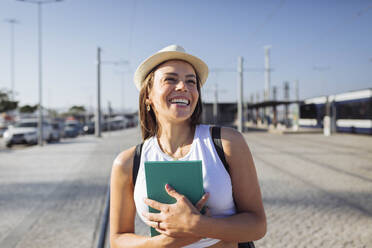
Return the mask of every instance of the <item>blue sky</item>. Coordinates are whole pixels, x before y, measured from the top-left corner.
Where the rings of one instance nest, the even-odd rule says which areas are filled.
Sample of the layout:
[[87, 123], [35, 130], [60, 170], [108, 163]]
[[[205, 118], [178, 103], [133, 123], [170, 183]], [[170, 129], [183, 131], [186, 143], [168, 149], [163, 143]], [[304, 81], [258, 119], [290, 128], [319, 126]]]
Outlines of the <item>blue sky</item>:
[[[260, 91], [261, 99], [264, 86], [264, 45], [271, 45], [271, 64], [273, 71], [271, 75], [271, 85], [276, 85], [279, 89], [278, 94], [280, 98], [283, 94], [283, 81], [289, 81], [292, 89], [290, 95], [294, 98], [294, 81], [299, 80], [301, 98], [311, 97], [372, 87], [372, 1], [358, 0], [300, 1], [296, 0], [250, 1], [210, 1], [90, 0], [65, 0], [61, 2], [43, 5], [43, 101], [47, 108], [66, 108], [72, 105], [84, 105], [89, 108], [95, 106], [96, 92], [96, 68], [95, 63], [97, 46], [103, 47], [102, 61], [129, 60], [129, 65], [115, 66], [105, 63], [102, 68], [102, 102], [105, 109], [109, 100], [115, 109], [127, 108], [136, 109], [138, 104], [138, 93], [132, 81], [133, 71], [142, 60], [161, 48], [174, 43], [184, 46], [186, 50], [202, 58], [212, 70], [219, 68], [236, 70], [238, 56], [244, 56], [244, 68], [257, 68], [257, 71], [248, 71], [244, 73], [244, 94], [246, 99]], [[37, 5], [11, 0], [0, 0], [0, 89], [10, 88], [10, 25], [2, 20], [15, 17], [21, 23], [15, 26], [15, 87], [20, 105], [38, 103]], [[220, 91], [219, 96], [221, 101], [236, 101], [237, 72], [211, 72], [203, 93], [204, 100], [213, 100], [212, 90], [217, 82]], [[327, 68], [322, 71], [315, 68]]]

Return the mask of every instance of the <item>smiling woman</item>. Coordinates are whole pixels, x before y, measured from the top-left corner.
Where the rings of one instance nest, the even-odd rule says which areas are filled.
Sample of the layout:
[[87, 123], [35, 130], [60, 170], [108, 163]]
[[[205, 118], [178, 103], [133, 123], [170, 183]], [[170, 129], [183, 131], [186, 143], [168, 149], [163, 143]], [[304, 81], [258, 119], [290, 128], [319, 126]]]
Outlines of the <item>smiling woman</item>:
[[[240, 243], [262, 238], [266, 232], [266, 220], [259, 186], [254, 164], [250, 151], [242, 135], [233, 129], [222, 128], [220, 132], [220, 148], [223, 158], [215, 148], [210, 126], [200, 124], [202, 109], [200, 89], [207, 79], [208, 67], [202, 60], [185, 52], [181, 46], [171, 45], [147, 58], [136, 70], [134, 78], [135, 83], [140, 92], [139, 102], [141, 127], [143, 140], [142, 144], [124, 151], [115, 159], [112, 171], [111, 182], [110, 226], [110, 240], [112, 248], [127, 247], [251, 247], [251, 243]], [[164, 190], [177, 201], [173, 204], [164, 204], [147, 198], [144, 161], [171, 161], [174, 160], [189, 161], [202, 160], [203, 182], [204, 196], [194, 205], [184, 196], [167, 184]], [[161, 234], [153, 237], [136, 235], [134, 231], [134, 220], [136, 212], [147, 225], [156, 229]], [[161, 211], [157, 214], [148, 213], [149, 206]], [[207, 209], [204, 215], [200, 213], [203, 207]]]

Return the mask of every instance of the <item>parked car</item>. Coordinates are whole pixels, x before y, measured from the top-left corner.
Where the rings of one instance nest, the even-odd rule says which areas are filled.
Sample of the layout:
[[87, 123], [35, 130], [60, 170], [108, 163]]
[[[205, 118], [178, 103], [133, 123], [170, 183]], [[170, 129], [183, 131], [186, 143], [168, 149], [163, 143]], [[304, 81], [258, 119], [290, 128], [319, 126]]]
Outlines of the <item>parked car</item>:
[[64, 134], [65, 132], [64, 137], [68, 137], [73, 138], [78, 136], [82, 132], [81, 130], [81, 126], [79, 122], [77, 121], [67, 121], [66, 123], [65, 121]]
[[64, 135], [64, 128], [63, 124], [58, 122], [55, 122], [51, 124], [52, 126], [52, 140], [55, 141], [59, 142], [60, 140]]
[[[7, 131], [5, 131], [4, 135], [5, 146], [10, 147], [15, 144], [37, 144], [39, 135], [38, 124], [38, 120], [22, 120], [12, 125], [9, 126]], [[43, 139], [50, 143], [52, 140], [52, 126], [47, 122], [43, 122]]]
[[7, 130], [7, 127], [3, 126], [0, 126], [0, 137], [3, 137], [4, 132]]
[[127, 127], [128, 126], [128, 122], [126, 118], [122, 116], [118, 116], [113, 118], [105, 120], [103, 124], [103, 131], [110, 131], [123, 129]]
[[83, 128], [84, 133], [87, 134], [94, 134], [95, 130], [95, 123], [93, 122], [89, 122], [85, 124]]

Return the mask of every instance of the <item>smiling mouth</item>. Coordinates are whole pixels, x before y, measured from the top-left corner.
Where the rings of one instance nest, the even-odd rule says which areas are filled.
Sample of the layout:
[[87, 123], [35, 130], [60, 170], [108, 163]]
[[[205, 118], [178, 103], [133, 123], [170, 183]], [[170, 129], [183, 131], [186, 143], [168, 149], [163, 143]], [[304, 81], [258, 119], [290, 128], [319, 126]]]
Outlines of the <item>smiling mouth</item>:
[[175, 99], [171, 99], [169, 102], [172, 104], [174, 104], [186, 106], [190, 105], [190, 101], [188, 99], [182, 98], [173, 98]]

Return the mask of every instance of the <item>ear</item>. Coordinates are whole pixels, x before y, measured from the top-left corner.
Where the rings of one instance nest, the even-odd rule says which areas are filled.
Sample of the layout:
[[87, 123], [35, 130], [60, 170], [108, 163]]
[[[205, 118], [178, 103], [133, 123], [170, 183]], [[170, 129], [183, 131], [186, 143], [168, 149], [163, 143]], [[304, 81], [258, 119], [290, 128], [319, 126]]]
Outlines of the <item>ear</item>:
[[145, 102], [147, 106], [148, 105], [151, 105], [151, 101], [148, 97]]

